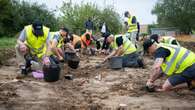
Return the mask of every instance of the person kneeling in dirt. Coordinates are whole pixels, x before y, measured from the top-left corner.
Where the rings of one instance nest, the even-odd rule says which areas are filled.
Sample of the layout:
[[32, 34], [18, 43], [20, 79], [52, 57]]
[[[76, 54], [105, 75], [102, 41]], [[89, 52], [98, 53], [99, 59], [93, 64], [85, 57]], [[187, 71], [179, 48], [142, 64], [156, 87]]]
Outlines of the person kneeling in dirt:
[[[21, 70], [21, 73], [27, 76], [28, 70], [30, 70], [32, 61], [41, 62], [42, 64], [49, 65], [50, 63], [49, 57], [47, 55], [49, 48], [48, 39], [50, 35], [48, 27], [43, 26], [41, 22], [37, 20], [35, 20], [32, 25], [25, 26], [20, 35], [17, 41], [17, 43], [16, 48], [15, 46], [16, 52], [17, 62]], [[42, 69], [41, 66], [36, 66], [39, 67]], [[39, 62], [38, 64], [40, 64]]]
[[111, 33], [107, 32], [102, 35], [103, 39], [103, 43], [101, 49], [101, 53], [105, 54], [106, 55], [110, 54], [109, 53], [109, 42], [108, 44], [106, 40], [107, 38], [110, 34]]
[[94, 39], [91, 33], [87, 32], [85, 33], [81, 36], [81, 41], [82, 53], [84, 54], [88, 54], [90, 50], [92, 56], [93, 55], [95, 54], [95, 44]]
[[[153, 40], [149, 39], [145, 41], [143, 45], [145, 52], [146, 52], [155, 57], [155, 61], [152, 69], [150, 77], [147, 82], [146, 85], [147, 88], [153, 88], [154, 91], [167, 91], [177, 89], [181, 87], [181, 84], [183, 87], [183, 83], [186, 83], [191, 86], [191, 83], [194, 79], [195, 81], [195, 55], [192, 51], [188, 50], [185, 48], [173, 45], [163, 44], [158, 44]], [[168, 78], [160, 88], [157, 88], [154, 83], [156, 83], [154, 82], [165, 74], [167, 77], [168, 75]]]
[[69, 30], [67, 28], [63, 27], [57, 32], [51, 32], [50, 44], [51, 48], [51, 52], [53, 52], [50, 54], [54, 54], [60, 62], [63, 62], [64, 60], [64, 48], [63, 48], [65, 44], [63, 43], [67, 43], [69, 40], [68, 41], [68, 36]]
[[81, 50], [81, 37], [75, 34], [70, 33], [69, 35], [70, 39], [70, 42], [67, 43], [67, 45], [69, 48], [70, 49], [75, 52], [79, 51], [80, 48]]
[[154, 34], [150, 36], [150, 39], [152, 39], [158, 43], [162, 43], [174, 45], [180, 46], [179, 42], [173, 37], [171, 36], [160, 36], [156, 34]]
[[106, 42], [110, 44], [110, 49], [111, 47], [112, 51], [104, 60], [104, 62], [111, 58], [113, 56], [122, 56], [122, 66], [125, 67], [144, 67], [143, 61], [139, 54], [137, 54], [136, 48], [134, 44], [124, 35], [110, 35], [106, 38]]

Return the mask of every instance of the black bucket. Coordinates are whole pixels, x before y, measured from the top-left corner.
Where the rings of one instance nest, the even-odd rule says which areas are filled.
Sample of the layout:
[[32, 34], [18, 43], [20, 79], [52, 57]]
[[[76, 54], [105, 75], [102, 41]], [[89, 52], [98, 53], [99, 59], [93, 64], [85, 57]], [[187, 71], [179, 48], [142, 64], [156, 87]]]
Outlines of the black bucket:
[[76, 56], [73, 58], [68, 60], [68, 66], [72, 68], [73, 69], [77, 69], [79, 65], [80, 59]]
[[60, 70], [61, 70], [59, 65], [48, 65], [50, 66], [44, 65], [43, 68], [44, 76], [44, 80], [47, 82], [54, 82], [59, 80], [60, 74]]
[[109, 60], [110, 68], [113, 69], [121, 69], [122, 67], [122, 57], [118, 56], [116, 57], [111, 57]]
[[68, 62], [68, 60], [73, 59], [76, 55], [76, 53], [74, 52], [65, 52], [64, 54], [64, 58], [65, 62]]

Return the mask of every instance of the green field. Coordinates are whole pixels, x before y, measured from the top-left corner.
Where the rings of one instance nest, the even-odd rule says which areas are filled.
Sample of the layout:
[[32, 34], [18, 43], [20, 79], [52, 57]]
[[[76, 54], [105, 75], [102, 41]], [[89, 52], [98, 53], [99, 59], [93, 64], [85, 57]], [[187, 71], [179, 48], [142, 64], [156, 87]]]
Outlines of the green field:
[[1, 37], [0, 40], [0, 48], [13, 48], [15, 46], [16, 42], [16, 38], [14, 36], [13, 38], [9, 37]]

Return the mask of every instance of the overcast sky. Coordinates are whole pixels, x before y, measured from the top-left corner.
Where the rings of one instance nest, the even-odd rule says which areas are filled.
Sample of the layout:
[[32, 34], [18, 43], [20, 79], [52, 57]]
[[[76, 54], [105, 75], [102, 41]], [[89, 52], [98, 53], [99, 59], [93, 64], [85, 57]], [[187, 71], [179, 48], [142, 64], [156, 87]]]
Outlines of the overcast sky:
[[[151, 10], [152, 10], [154, 6], [157, 1], [158, 0], [72, 0], [72, 2], [77, 4], [90, 2], [95, 3], [101, 8], [106, 6], [107, 5], [112, 5], [114, 4], [115, 9], [122, 17], [125, 10], [130, 10], [131, 13], [137, 17], [138, 21], [142, 24], [150, 24], [154, 22], [156, 22], [156, 16], [151, 14]], [[28, 1], [33, 2], [37, 2], [41, 4], [46, 4], [49, 9], [56, 9], [56, 7], [61, 7], [63, 1], [70, 1], [68, 0], [25, 0]]]

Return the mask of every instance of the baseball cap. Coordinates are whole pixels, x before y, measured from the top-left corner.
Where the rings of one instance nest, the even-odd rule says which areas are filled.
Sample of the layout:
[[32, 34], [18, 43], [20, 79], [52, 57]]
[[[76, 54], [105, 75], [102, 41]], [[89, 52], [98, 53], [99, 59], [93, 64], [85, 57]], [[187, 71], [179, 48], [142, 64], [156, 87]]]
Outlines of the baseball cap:
[[61, 27], [60, 29], [68, 33], [69, 33], [69, 29], [65, 27]]
[[150, 36], [150, 39], [153, 39], [155, 42], [160, 43], [158, 41], [159, 35], [158, 34], [154, 34]]
[[43, 31], [43, 27], [42, 23], [38, 20], [35, 20], [32, 25], [32, 26], [34, 30], [35, 35], [38, 36], [43, 36], [44, 35]]
[[106, 38], [110, 36], [111, 34], [108, 32], [104, 33], [103, 33], [102, 37]]
[[105, 33], [101, 36], [104, 37], [104, 42], [107, 42], [107, 39], [111, 34], [108, 32]]
[[145, 40], [143, 44], [144, 52], [148, 53], [148, 48], [152, 46], [155, 42], [153, 39], [147, 39], [146, 42]]

